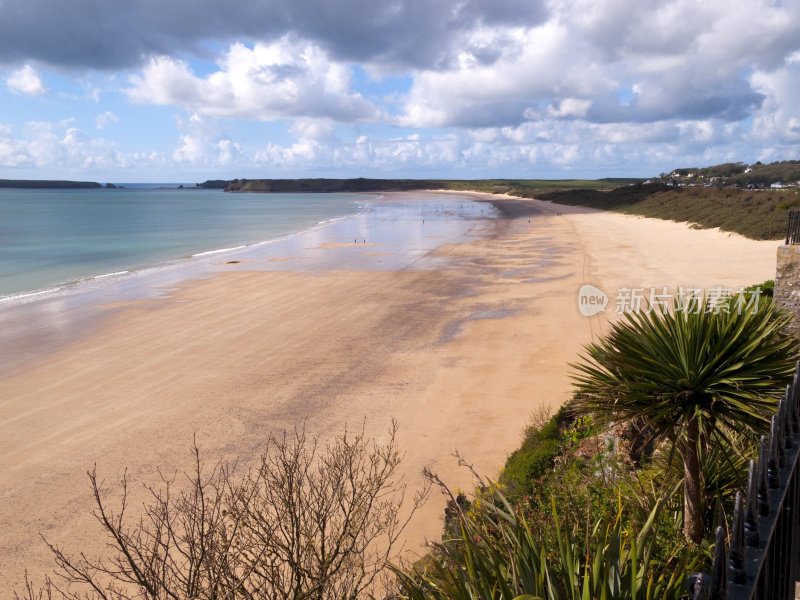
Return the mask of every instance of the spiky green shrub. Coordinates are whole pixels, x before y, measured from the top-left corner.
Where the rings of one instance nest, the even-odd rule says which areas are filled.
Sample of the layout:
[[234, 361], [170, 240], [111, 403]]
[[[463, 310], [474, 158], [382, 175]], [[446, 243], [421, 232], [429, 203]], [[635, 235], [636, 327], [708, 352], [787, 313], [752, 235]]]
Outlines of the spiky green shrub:
[[545, 600], [640, 600], [681, 598], [685, 576], [698, 566], [683, 551], [659, 562], [654, 557], [657, 545], [653, 524], [665, 501], [658, 503], [640, 529], [626, 520], [619, 497], [617, 515], [609, 520], [600, 520], [582, 530], [578, 526], [570, 533], [561, 528], [555, 501], [551, 504], [558, 542], [552, 547], [544, 547], [519, 508], [512, 507], [498, 487], [491, 485], [490, 490], [496, 502], [486, 504], [486, 513], [478, 517], [462, 513], [460, 518], [461, 534], [458, 545], [435, 545], [432, 557], [419, 570], [408, 572], [396, 569], [401, 590], [400, 597], [410, 600], [531, 600], [538, 598]]
[[792, 375], [797, 357], [797, 341], [783, 332], [791, 317], [763, 297], [758, 304], [743, 307], [731, 302], [712, 307], [702, 298], [691, 298], [683, 303], [677, 295], [674, 305], [668, 309], [657, 308], [647, 312], [629, 313], [612, 325], [610, 332], [597, 342], [585, 346], [585, 355], [573, 367], [577, 393], [573, 408], [577, 415], [590, 414], [600, 423], [618, 424], [637, 420], [648, 424], [656, 441], [664, 441], [682, 458], [684, 475], [684, 529], [687, 540], [699, 543], [703, 538], [703, 488], [701, 462], [703, 454], [714, 446], [733, 454], [740, 451], [731, 441], [732, 430], [751, 437], [766, 431], [768, 420]]

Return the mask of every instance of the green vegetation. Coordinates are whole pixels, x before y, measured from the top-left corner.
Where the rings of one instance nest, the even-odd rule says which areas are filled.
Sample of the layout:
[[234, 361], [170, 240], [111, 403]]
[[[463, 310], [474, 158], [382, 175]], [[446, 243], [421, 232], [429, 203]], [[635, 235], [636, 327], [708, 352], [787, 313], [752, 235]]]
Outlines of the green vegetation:
[[514, 490], [520, 490], [524, 493], [529, 489], [530, 482], [542, 478], [548, 471], [552, 470], [555, 458], [562, 452], [564, 445], [561, 430], [565, 423], [563, 411], [559, 411], [552, 419], [546, 421], [540, 416], [524, 430], [523, 444], [508, 457], [502, 473], [502, 480]]
[[429, 189], [436, 186], [435, 182], [423, 180], [403, 179], [392, 180], [359, 178], [351, 179], [335, 179], [316, 178], [312, 179], [236, 179], [230, 182], [224, 191], [233, 192], [262, 192], [285, 193], [301, 192], [310, 193], [363, 192], [390, 191], [404, 191], [424, 189]]
[[204, 182], [196, 184], [196, 188], [205, 189], [224, 189], [231, 183], [227, 180], [208, 180]]
[[692, 185], [712, 185], [720, 187], [729, 186], [761, 188], [769, 187], [774, 184], [785, 185], [797, 185], [800, 180], [800, 160], [789, 160], [764, 164], [760, 162], [750, 165], [740, 162], [723, 164], [701, 168], [679, 168], [668, 174], [661, 174], [660, 181], [669, 181]]
[[66, 181], [56, 180], [8, 180], [0, 179], [0, 188], [35, 189], [67, 189], [90, 188], [102, 188], [101, 184], [94, 182]]
[[702, 228], [712, 228], [716, 227], [754, 239], [779, 239], [784, 236], [789, 208], [800, 206], [800, 196], [796, 191], [788, 190], [762, 191], [695, 187], [677, 188], [658, 183], [632, 185], [605, 192], [594, 190], [570, 190], [534, 195], [539, 199], [567, 205], [576, 205], [648, 217], [691, 223]]
[[577, 396], [572, 409], [579, 415], [589, 415], [608, 424], [641, 423], [656, 442], [668, 441], [670, 452], [678, 451], [684, 466], [685, 533], [687, 540], [698, 543], [704, 538], [701, 460], [713, 448], [719, 448], [721, 457], [735, 453], [733, 431], [753, 441], [768, 429], [769, 417], [777, 407], [777, 400], [791, 379], [797, 357], [795, 340], [781, 333], [791, 318], [768, 301], [749, 304], [731, 302], [713, 308], [696, 296], [683, 303], [677, 298], [671, 310], [656, 309], [646, 312], [625, 314], [625, 318], [613, 324], [610, 333], [598, 342], [587, 345], [581, 361], [574, 365]]
[[295, 192], [318, 193], [348, 192], [409, 191], [427, 189], [443, 189], [457, 191], [474, 191], [514, 195], [525, 197], [537, 190], [585, 189], [608, 189], [641, 181], [637, 179], [565, 180], [509, 180], [505, 179], [467, 180], [370, 179], [364, 178], [342, 179], [308, 178], [310, 179], [255, 179], [211, 180], [196, 184], [198, 188], [213, 189], [224, 189], [230, 192], [279, 192], [284, 193]]
[[746, 292], [754, 293], [757, 289], [761, 295], [765, 297], [772, 298], [774, 295], [774, 280], [768, 280], [762, 283], [750, 286], [745, 289], [745, 293]]
[[[592, 418], [575, 418], [563, 409], [548, 419], [545, 412], [535, 414], [516, 455], [541, 448], [547, 442], [556, 442], [560, 449], [549, 467], [519, 487], [512, 485], [507, 464], [498, 482], [481, 482], [470, 501], [460, 494], [454, 496], [434, 474], [428, 476], [449, 495], [445, 532], [441, 542], [432, 545], [430, 554], [411, 569], [397, 573], [402, 587], [399, 596], [410, 600], [435, 599], [510, 599], [520, 597], [550, 599], [613, 598], [682, 598], [686, 577], [694, 571], [708, 569], [708, 552], [686, 543], [680, 532], [679, 494], [681, 477], [656, 467], [636, 468], [630, 458], [637, 446], [629, 430], [607, 431]], [[614, 443], [617, 437], [626, 441]]]
[[452, 600], [497, 599], [534, 600], [631, 599], [681, 599], [687, 574], [698, 568], [699, 562], [684, 553], [668, 555], [665, 561], [655, 556], [661, 548], [654, 526], [664, 507], [664, 501], [657, 504], [646, 517], [642, 526], [626, 517], [621, 502], [614, 517], [609, 520], [586, 521], [584, 525], [562, 529], [557, 503], [553, 500], [548, 514], [555, 536], [555, 543], [546, 544], [533, 527], [535, 521], [522, 505], [512, 506], [498, 485], [490, 484], [484, 488], [485, 506], [479, 514], [459, 512], [460, 536], [434, 546], [432, 558], [419, 563], [412, 572], [396, 571], [401, 588], [400, 597], [410, 600]]
[[473, 180], [443, 180], [438, 182], [440, 189], [445, 189], [457, 191], [475, 191], [487, 193], [506, 194], [521, 197], [533, 197], [533, 192], [546, 190], [547, 191], [572, 189], [595, 190], [609, 190], [622, 185], [627, 185], [640, 182], [642, 179], [616, 178], [607, 178], [598, 180], [581, 180], [577, 179], [565, 180], [537, 180], [501, 179]]

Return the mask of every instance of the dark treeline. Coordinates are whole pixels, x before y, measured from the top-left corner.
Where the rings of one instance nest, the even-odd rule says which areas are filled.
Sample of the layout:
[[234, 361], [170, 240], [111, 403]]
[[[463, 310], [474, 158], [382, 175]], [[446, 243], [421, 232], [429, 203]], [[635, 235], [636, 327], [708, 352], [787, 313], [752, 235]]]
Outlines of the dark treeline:
[[[440, 186], [437, 182], [425, 180], [403, 179], [371, 179], [363, 178], [341, 179], [315, 178], [306, 178], [302, 179], [236, 179], [228, 182], [224, 189], [229, 192], [300, 192], [317, 193], [394, 191], [402, 191], [426, 189]], [[201, 184], [197, 187], [208, 187], [219, 188], [221, 182], [213, 181]]]
[[0, 188], [35, 189], [68, 189], [91, 188], [99, 188], [103, 187], [100, 183], [94, 182], [69, 181], [59, 180], [10, 180], [0, 179]]
[[505, 193], [519, 196], [521, 192], [536, 190], [567, 189], [609, 189], [617, 186], [641, 181], [637, 179], [565, 180], [527, 180], [505, 179], [461, 180], [427, 179], [382, 179], [360, 178], [339, 179], [325, 178], [304, 178], [302, 179], [253, 179], [211, 180], [196, 184], [198, 188], [211, 189], [223, 189], [230, 192], [301, 192], [318, 193], [351, 192], [404, 191], [428, 189], [440, 189], [464, 191], [477, 191], [489, 193]]

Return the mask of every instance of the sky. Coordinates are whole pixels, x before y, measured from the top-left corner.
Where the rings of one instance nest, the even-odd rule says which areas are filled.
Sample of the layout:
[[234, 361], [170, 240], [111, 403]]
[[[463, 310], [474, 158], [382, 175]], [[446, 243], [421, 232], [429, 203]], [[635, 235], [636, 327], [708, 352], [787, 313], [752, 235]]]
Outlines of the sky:
[[82, 0], [0, 0], [0, 178], [72, 179], [105, 182], [194, 182], [208, 179], [309, 177], [544, 178], [648, 177], [677, 168], [740, 161], [748, 163], [800, 158], [800, 0]]

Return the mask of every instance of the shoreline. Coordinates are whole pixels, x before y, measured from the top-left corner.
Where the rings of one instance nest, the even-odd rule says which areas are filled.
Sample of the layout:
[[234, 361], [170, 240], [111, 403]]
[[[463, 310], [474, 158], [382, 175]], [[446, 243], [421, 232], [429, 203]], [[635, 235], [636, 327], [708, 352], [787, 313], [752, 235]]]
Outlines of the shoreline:
[[[122, 265], [118, 265], [116, 270], [97, 274], [89, 273], [67, 280], [53, 280], [39, 287], [0, 293], [0, 311], [4, 306], [24, 304], [27, 299], [36, 299], [52, 297], [58, 292], [65, 294], [80, 294], [85, 286], [98, 283], [113, 278], [113, 283], [117, 283], [126, 276], [134, 277], [172, 269], [188, 269], [194, 266], [202, 268], [202, 261], [213, 255], [245, 253], [263, 246], [284, 241], [298, 235], [302, 235], [318, 228], [323, 228], [339, 221], [356, 217], [373, 202], [381, 199], [382, 195], [369, 193], [355, 194], [348, 195], [363, 196], [370, 199], [357, 202], [354, 212], [321, 220], [295, 231], [285, 232], [263, 240], [248, 242], [231, 242], [235, 246], [199, 249], [189, 254], [165, 256], [152, 262]], [[157, 191], [170, 188], [151, 188]]]
[[17, 306], [31, 302], [53, 298], [61, 291], [65, 295], [77, 295], [90, 291], [87, 286], [107, 282], [111, 285], [124, 284], [124, 279], [134, 277], [145, 277], [151, 274], [174, 270], [206, 270], [207, 274], [213, 272], [213, 264], [205, 264], [210, 257], [223, 258], [219, 255], [229, 255], [234, 259], [240, 258], [257, 249], [273, 244], [284, 242], [296, 236], [307, 234], [319, 228], [324, 228], [338, 222], [357, 217], [359, 212], [351, 214], [324, 220], [298, 231], [287, 233], [265, 240], [228, 247], [205, 250], [177, 257], [168, 258], [153, 263], [127, 266], [116, 271], [94, 275], [89, 275], [66, 281], [56, 281], [43, 287], [12, 292], [0, 296], [0, 310], [7, 306]]
[[[450, 485], [470, 489], [471, 479], [449, 454], [459, 448], [480, 473], [493, 477], [517, 442], [528, 414], [541, 403], [556, 407], [570, 396], [566, 367], [584, 344], [603, 332], [614, 309], [587, 319], [577, 311], [576, 292], [586, 282], [611, 292], [615, 287], [683, 284], [728, 285], [759, 283], [774, 274], [776, 243], [743, 240], [674, 223], [553, 205], [539, 201], [513, 199], [504, 208], [531, 211], [531, 216], [485, 219], [479, 208], [463, 236], [443, 244], [418, 222], [416, 238], [368, 244], [318, 235], [310, 248], [294, 247], [295, 253], [232, 266], [208, 278], [190, 280], [160, 297], [115, 305], [99, 327], [73, 343], [0, 379], [0, 521], [9, 524], [0, 543], [0, 588], [18, 590], [25, 566], [38, 582], [51, 563], [37, 533], [72, 551], [100, 552], [103, 543], [89, 512], [92, 507], [85, 472], [95, 462], [110, 491], [126, 467], [131, 481], [158, 483], [157, 467], [180, 470], [189, 466], [188, 448], [194, 434], [209, 464], [238, 458], [240, 469], [253, 463], [267, 434], [305, 422], [309, 432], [326, 439], [364, 422], [368, 436], [382, 437], [392, 417], [398, 420], [403, 473], [412, 489], [420, 484], [423, 465], [433, 469]], [[410, 552], [421, 552], [421, 541], [440, 535], [444, 500], [435, 493], [413, 522], [406, 539]], [[390, 221], [365, 224], [390, 231], [399, 225]], [[398, 258], [401, 241], [408, 254]], [[504, 202], [481, 193], [486, 201]]]
[[[21, 367], [31, 358], [46, 356], [91, 332], [120, 306], [130, 302], [161, 299], [190, 282], [210, 278], [229, 271], [291, 269], [327, 270], [337, 263], [347, 268], [405, 268], [409, 262], [402, 259], [411, 255], [395, 234], [415, 225], [416, 216], [402, 206], [409, 203], [409, 196], [388, 194], [364, 194], [356, 212], [322, 221], [298, 231], [246, 245], [205, 251], [162, 263], [83, 279], [59, 285], [51, 290], [37, 290], [18, 294], [29, 301], [16, 302], [0, 298], [0, 346], [10, 349], [0, 355], [0, 376]], [[428, 231], [441, 235], [442, 239], [412, 240], [424, 250], [461, 238], [469, 228], [469, 208], [463, 208], [450, 218], [435, 214], [428, 214]], [[368, 228], [393, 246], [392, 252], [379, 259], [355, 256], [358, 250], [345, 243], [337, 252], [320, 252], [324, 239], [339, 242], [357, 237], [360, 241]], [[445, 199], [424, 194], [414, 194], [427, 203], [428, 211], [435, 213], [436, 203], [465, 203], [465, 196], [453, 196]], [[388, 231], [385, 224], [376, 223], [381, 215], [394, 210], [398, 212], [394, 222], [388, 224], [398, 232]], [[291, 255], [291, 264], [279, 264]]]

